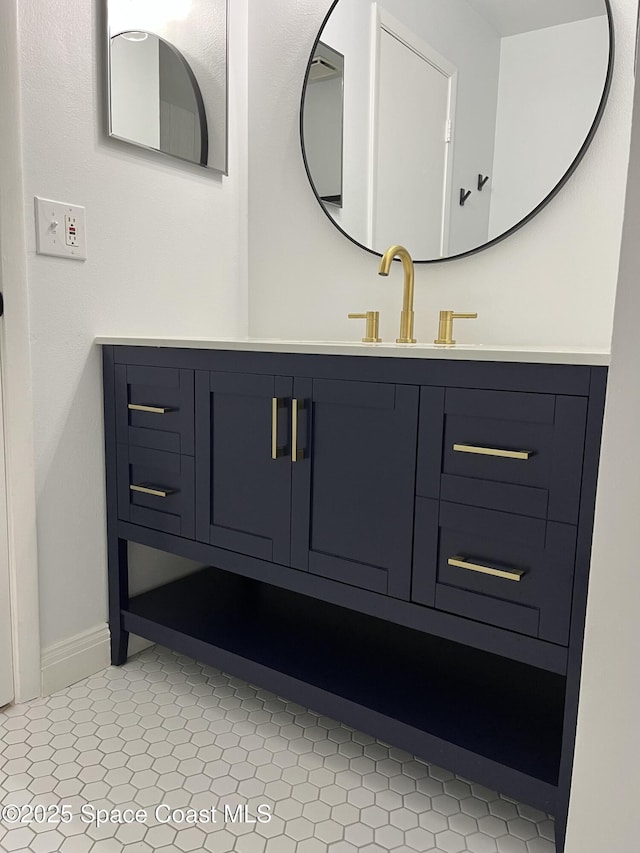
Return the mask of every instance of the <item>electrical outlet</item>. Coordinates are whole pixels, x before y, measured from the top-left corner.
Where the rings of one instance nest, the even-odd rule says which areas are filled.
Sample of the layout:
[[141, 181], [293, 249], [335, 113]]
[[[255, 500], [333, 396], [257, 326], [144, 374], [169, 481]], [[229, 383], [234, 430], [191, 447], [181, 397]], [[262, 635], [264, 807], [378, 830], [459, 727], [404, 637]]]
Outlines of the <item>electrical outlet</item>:
[[36, 250], [38, 254], [42, 254], [62, 257], [78, 260], [86, 260], [85, 207], [35, 197], [36, 237]]
[[77, 217], [75, 216], [65, 215], [65, 241], [67, 246], [76, 247], [78, 246], [78, 236]]

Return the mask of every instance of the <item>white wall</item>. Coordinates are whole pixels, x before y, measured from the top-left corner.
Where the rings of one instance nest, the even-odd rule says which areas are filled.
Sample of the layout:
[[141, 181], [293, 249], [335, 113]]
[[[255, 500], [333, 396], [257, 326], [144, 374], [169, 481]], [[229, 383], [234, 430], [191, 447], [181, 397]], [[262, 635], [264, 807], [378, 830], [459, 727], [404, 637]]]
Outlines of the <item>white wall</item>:
[[[230, 177], [225, 179], [210, 171], [139, 150], [105, 137], [104, 44], [100, 0], [73, 5], [63, 0], [19, 0], [19, 15], [24, 133], [24, 176], [33, 379], [42, 644], [45, 648], [106, 621], [106, 554], [100, 359], [92, 340], [97, 334], [236, 335], [246, 333], [246, 3], [236, 0], [231, 4]], [[86, 205], [88, 258], [84, 263], [36, 255], [33, 221], [33, 195]]]
[[488, 188], [491, 199], [490, 238], [502, 234], [534, 209], [563, 176], [587, 136], [598, 107], [607, 70], [606, 61], [598, 61], [606, 56], [609, 36], [606, 15], [511, 36], [502, 40], [496, 135], [495, 158]]
[[[527, 227], [496, 246], [477, 255], [453, 262], [418, 266], [416, 270], [416, 333], [425, 342], [436, 337], [438, 310], [479, 311], [479, 320], [465, 324], [459, 336], [460, 341], [505, 344], [552, 344], [603, 346], [609, 345], [618, 263], [629, 140], [633, 58], [637, 0], [612, 0], [617, 33], [616, 67], [610, 99], [601, 127], [580, 168], [556, 199]], [[302, 81], [314, 38], [330, 5], [330, 0], [298, 0], [297, 4], [265, 0], [251, 5], [249, 27], [250, 175], [250, 332], [255, 335], [319, 339], [358, 339], [358, 330], [345, 317], [350, 310], [381, 309], [381, 335], [387, 340], [396, 339], [401, 301], [401, 272], [384, 279], [377, 277], [378, 259], [348, 242], [326, 218], [310, 190], [301, 158], [298, 129], [298, 114]]]
[[640, 86], [635, 87], [634, 125], [619, 279], [614, 320], [612, 350], [598, 490], [585, 641], [583, 674], [566, 853], [623, 853], [637, 848], [640, 771], [637, 758], [640, 752], [640, 683], [638, 677], [638, 625], [640, 621], [640, 576], [637, 565], [637, 533], [640, 510], [640, 485], [635, 450], [640, 412], [640, 386], [637, 379], [640, 358], [638, 269], [640, 269]]

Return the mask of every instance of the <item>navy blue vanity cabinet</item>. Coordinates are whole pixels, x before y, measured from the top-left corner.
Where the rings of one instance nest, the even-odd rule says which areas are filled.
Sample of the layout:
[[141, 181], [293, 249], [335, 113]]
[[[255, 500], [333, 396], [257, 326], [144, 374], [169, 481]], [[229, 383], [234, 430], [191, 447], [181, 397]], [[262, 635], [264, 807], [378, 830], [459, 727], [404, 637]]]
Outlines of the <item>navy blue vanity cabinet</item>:
[[[110, 630], [114, 665], [126, 661], [129, 632], [171, 647], [353, 726], [493, 789], [555, 815], [557, 853], [562, 851], [571, 780], [606, 369], [598, 367], [125, 346], [104, 346], [104, 378]], [[128, 592], [128, 545], [131, 541], [199, 562], [204, 569], [131, 598]]]
[[298, 461], [292, 465], [293, 485], [292, 516], [292, 566], [335, 581], [405, 600], [410, 598], [416, 446], [419, 390], [416, 386], [297, 377], [294, 384], [294, 404], [300, 407], [298, 418]]

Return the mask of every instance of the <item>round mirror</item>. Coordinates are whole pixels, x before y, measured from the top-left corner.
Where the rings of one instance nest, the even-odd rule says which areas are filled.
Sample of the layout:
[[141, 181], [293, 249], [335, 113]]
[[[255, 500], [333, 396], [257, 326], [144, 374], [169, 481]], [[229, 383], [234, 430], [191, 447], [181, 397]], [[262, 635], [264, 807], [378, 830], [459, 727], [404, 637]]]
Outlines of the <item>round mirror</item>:
[[110, 132], [112, 136], [201, 165], [206, 166], [209, 150], [208, 128], [202, 95], [196, 79], [184, 56], [169, 42], [149, 32], [132, 30], [115, 34], [110, 40]]
[[309, 61], [302, 94], [300, 129], [305, 166], [315, 195], [329, 218], [353, 242], [378, 255], [397, 242], [407, 247], [417, 262], [441, 261], [472, 254], [505, 238], [542, 209], [567, 181], [584, 154], [601, 119], [610, 85], [613, 60], [613, 32], [609, 0], [349, 0], [335, 0], [321, 27]]

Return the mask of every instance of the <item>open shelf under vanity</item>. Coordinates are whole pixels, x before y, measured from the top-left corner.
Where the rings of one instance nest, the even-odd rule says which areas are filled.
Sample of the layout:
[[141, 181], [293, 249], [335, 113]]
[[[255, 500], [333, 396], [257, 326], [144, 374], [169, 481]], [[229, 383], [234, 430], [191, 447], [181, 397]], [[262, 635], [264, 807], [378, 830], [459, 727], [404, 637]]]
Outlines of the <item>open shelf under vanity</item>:
[[512, 794], [525, 789], [527, 800], [546, 810], [552, 809], [560, 764], [565, 677], [547, 671], [215, 568], [206, 568], [186, 577], [132, 598], [122, 615], [124, 629], [191, 655], [340, 720], [446, 766], [454, 766], [473, 780], [489, 785], [497, 772], [503, 788], [505, 775], [513, 781]]

